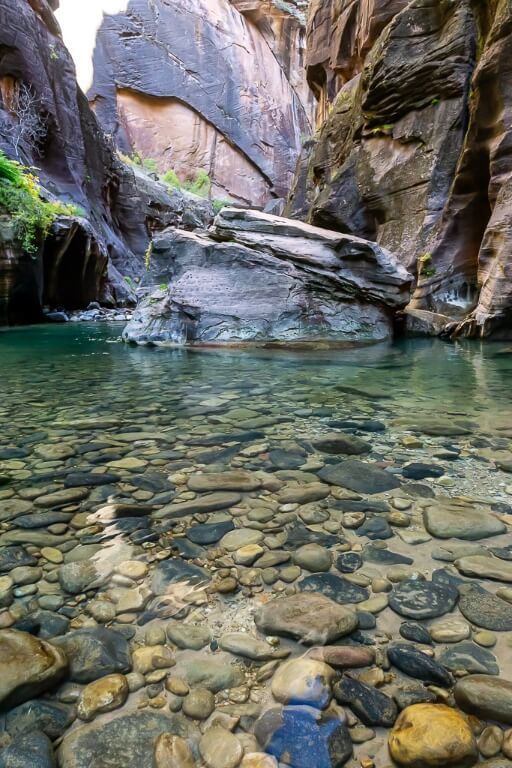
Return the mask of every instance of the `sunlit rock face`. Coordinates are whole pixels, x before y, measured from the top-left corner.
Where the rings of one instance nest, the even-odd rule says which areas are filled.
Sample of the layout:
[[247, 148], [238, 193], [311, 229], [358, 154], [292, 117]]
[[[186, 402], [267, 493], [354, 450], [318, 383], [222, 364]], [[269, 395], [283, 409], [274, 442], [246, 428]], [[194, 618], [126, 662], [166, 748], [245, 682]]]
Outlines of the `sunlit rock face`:
[[94, 81], [89, 96], [101, 124], [125, 152], [139, 151], [142, 156], [156, 159], [160, 171], [173, 169], [181, 179], [193, 178], [198, 168], [206, 171], [212, 180], [214, 196], [260, 205], [275, 197], [285, 196], [290, 186], [301, 143], [311, 132], [312, 103], [303, 68], [304, 20], [300, 6], [305, 3], [275, 3], [270, 0], [167, 0], [129, 0], [126, 12], [106, 16], [99, 30], [94, 57]]
[[453, 321], [451, 332], [470, 335], [510, 335], [512, 311], [511, 209], [512, 205], [512, 66], [512, 12], [506, 0], [492, 0], [484, 5], [468, 0], [427, 3], [422, 0], [312, 0], [309, 16], [306, 60], [308, 79], [318, 99], [317, 118], [320, 133], [304, 147], [286, 213], [317, 224], [373, 239], [394, 252], [419, 279], [412, 307], [449, 316]]
[[[57, 0], [0, 0], [0, 148], [9, 157], [36, 168], [45, 196], [76, 205], [77, 216], [59, 218], [36, 254], [23, 253], [11, 222], [0, 215], [0, 325], [41, 320], [43, 307], [84, 308], [91, 300], [112, 304], [133, 298], [124, 276], [137, 276], [143, 269], [145, 251], [152, 232], [168, 225], [195, 226], [190, 220], [196, 201], [185, 200], [182, 192], [172, 191], [123, 164], [103, 135], [84, 95], [77, 85], [74, 65], [53, 12], [58, 5]], [[21, 86], [29, 88], [35, 112], [43, 116], [45, 128], [37, 145], [27, 140], [16, 141], [19, 116], [13, 108], [13, 96]], [[210, 221], [206, 211], [204, 224]]]
[[252, 344], [381, 341], [392, 336], [394, 312], [404, 306], [409, 298], [410, 276], [391, 254], [375, 244], [353, 237], [313, 227], [303, 223], [251, 210], [225, 208], [217, 217], [208, 235], [172, 229], [155, 238], [150, 267], [146, 279], [150, 289], [122, 336], [127, 341], [141, 344], [196, 345]]

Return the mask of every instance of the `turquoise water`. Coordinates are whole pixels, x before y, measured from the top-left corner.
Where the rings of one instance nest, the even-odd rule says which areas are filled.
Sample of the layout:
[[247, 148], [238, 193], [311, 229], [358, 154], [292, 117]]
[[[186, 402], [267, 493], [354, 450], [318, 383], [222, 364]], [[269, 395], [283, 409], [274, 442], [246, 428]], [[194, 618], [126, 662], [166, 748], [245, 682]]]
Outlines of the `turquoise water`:
[[[512, 368], [512, 348], [507, 344], [459, 343], [454, 345], [435, 340], [410, 340], [349, 350], [327, 350], [315, 352], [294, 352], [259, 350], [190, 351], [130, 347], [119, 342], [122, 325], [77, 324], [16, 329], [0, 333], [2, 412], [29, 429], [31, 420], [49, 422], [63, 409], [79, 413], [102, 414], [114, 413], [136, 421], [137, 407], [150, 403], [161, 412], [172, 413], [171, 403], [193, 403], [207, 392], [219, 394], [235, 390], [242, 405], [257, 397], [260, 413], [277, 408], [281, 416], [291, 413], [298, 407], [311, 407], [321, 403], [351, 413], [362, 409], [405, 417], [417, 408], [442, 414], [452, 412], [470, 417], [487, 410], [489, 415], [511, 408], [510, 387]], [[337, 385], [363, 389], [379, 389], [382, 398], [358, 397], [356, 392], [340, 396]]]
[[[169, 714], [182, 706], [163, 684], [168, 674], [197, 684], [196, 665], [223, 679], [215, 687], [217, 709], [227, 704], [235, 714], [263, 711], [271, 701], [269, 677], [256, 678], [261, 662], [219, 649], [226, 634], [244, 632], [270, 649], [286, 647], [297, 658], [305, 651], [303, 643], [256, 633], [254, 611], [276, 596], [300, 594], [309, 567], [294, 560], [298, 546], [311, 540], [321, 543], [334, 575], [341, 552], [362, 553], [357, 573], [345, 573], [350, 592], [334, 599], [350, 606], [368, 596], [365, 625], [347, 641], [363, 645], [399, 640], [402, 617], [386, 602], [401, 580], [420, 572], [429, 580], [436, 569], [447, 567], [452, 577], [460, 576], [452, 563], [464, 542], [438, 540], [425, 530], [424, 512], [434, 503], [470, 510], [509, 517], [512, 510], [512, 349], [507, 344], [413, 340], [345, 350], [175, 350], [126, 346], [120, 340], [122, 325], [69, 324], [13, 329], [0, 333], [0, 627], [27, 630], [65, 647], [68, 634], [85, 627], [100, 642], [106, 626], [116, 650], [110, 671], [133, 672], [135, 662], [125, 661], [141, 646], [166, 644], [167, 661], [158, 650], [159, 660], [116, 706], [121, 724], [118, 731], [109, 731], [112, 714], [92, 713], [96, 740], [89, 741], [72, 703], [82, 700], [82, 677], [52, 681], [44, 702], [56, 700], [69, 718], [51, 739], [64, 738], [57, 764], [62, 768], [93, 765], [96, 749], [109, 755], [108, 765], [120, 765], [127, 737], [142, 756], [141, 768], [152, 766], [152, 737], [171, 726], [159, 721], [139, 733], [129, 714], [148, 707]], [[499, 636], [486, 663], [510, 678], [510, 632], [498, 627]], [[379, 729], [353, 748], [358, 756], [376, 755], [376, 766], [389, 764]], [[356, 458], [322, 448], [321, 435], [340, 431], [354, 441]], [[247, 543], [256, 543], [267, 558], [277, 552], [276, 568], [235, 558]], [[358, 487], [352, 487], [351, 478], [329, 479], [329, 465], [355, 458]], [[509, 536], [501, 525], [496, 536], [482, 541], [507, 565]], [[105, 674], [82, 638], [89, 683]], [[192, 718], [180, 714], [180, 726], [197, 753], [198, 730]], [[386, 480], [383, 494], [366, 484], [367, 465], [369, 461]], [[203, 647], [195, 648], [194, 639], [176, 642], [176, 624], [204, 635]], [[410, 565], [396, 567], [379, 561], [374, 552], [384, 547]], [[6, 744], [20, 723], [11, 712], [12, 733], [0, 735]], [[420, 479], [406, 472], [410, 462], [420, 464]], [[498, 584], [479, 577], [478, 582], [494, 593]], [[236, 727], [236, 738], [247, 746], [249, 735]], [[435, 645], [436, 659], [451, 646]], [[224, 536], [240, 536], [230, 548]], [[347, 735], [335, 713], [334, 726]], [[391, 486], [383, 469], [396, 476]], [[37, 722], [38, 702], [31, 704]]]

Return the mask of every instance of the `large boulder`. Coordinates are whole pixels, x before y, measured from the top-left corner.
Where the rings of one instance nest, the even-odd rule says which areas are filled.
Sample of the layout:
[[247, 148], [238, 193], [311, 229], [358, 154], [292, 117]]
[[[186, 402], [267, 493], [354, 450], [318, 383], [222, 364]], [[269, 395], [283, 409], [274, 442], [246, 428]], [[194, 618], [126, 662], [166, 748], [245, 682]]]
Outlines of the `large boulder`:
[[447, 334], [511, 336], [512, 294], [510, 273], [512, 177], [511, 127], [512, 105], [512, 10], [508, 0], [490, 0], [480, 9], [471, 0], [427, 2], [416, 0], [312, 0], [308, 17], [306, 66], [310, 83], [318, 99], [319, 132], [305, 143], [285, 215], [295, 215], [313, 223], [368, 238], [393, 251], [419, 278], [411, 309], [427, 312], [419, 317], [408, 315], [407, 325], [436, 336], [445, 325]]
[[410, 276], [389, 252], [370, 242], [255, 211], [226, 208], [217, 217], [209, 236], [172, 230], [155, 239], [152, 260], [161, 285], [142, 302], [123, 334], [125, 341], [159, 344], [201, 344], [329, 341], [333, 342], [386, 339], [392, 334], [392, 313], [408, 301]]

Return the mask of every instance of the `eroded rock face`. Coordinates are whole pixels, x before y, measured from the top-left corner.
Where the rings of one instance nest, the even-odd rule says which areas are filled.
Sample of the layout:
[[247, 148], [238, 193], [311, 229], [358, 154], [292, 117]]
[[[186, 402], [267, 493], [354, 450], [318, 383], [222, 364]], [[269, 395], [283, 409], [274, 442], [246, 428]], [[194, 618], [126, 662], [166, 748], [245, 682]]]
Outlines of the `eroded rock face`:
[[[418, 287], [410, 307], [446, 316], [448, 332], [472, 336], [510, 334], [511, 296], [510, 270], [512, 159], [510, 134], [512, 37], [510, 5], [503, 0], [493, 0], [484, 7], [471, 1], [426, 3], [421, 0], [341, 0], [314, 0], [310, 9], [307, 40], [308, 79], [318, 98], [319, 134], [305, 145], [285, 215], [295, 215], [317, 224], [372, 239], [396, 253], [407, 267], [418, 274]], [[439, 333], [438, 324], [425, 330]]]
[[[123, 277], [134, 277], [143, 271], [144, 255], [152, 232], [169, 225], [180, 225], [186, 228], [208, 224], [212, 217], [208, 205], [158, 183], [122, 163], [101, 131], [84, 95], [77, 86], [73, 62], [64, 44], [53, 11], [57, 3], [0, 0], [0, 148], [10, 157], [37, 168], [45, 198], [76, 204], [81, 215], [58, 219], [37, 254], [23, 253], [8, 222], [0, 218], [0, 324], [31, 322], [41, 319], [43, 305], [78, 309], [95, 300], [110, 305], [132, 301], [134, 295]], [[29, 89], [33, 112], [45, 126], [36, 145], [20, 136], [18, 119], [13, 105], [21, 87]]]
[[210, 236], [171, 230], [155, 240], [152, 259], [153, 283], [165, 286], [152, 291], [140, 305], [123, 334], [124, 340], [139, 343], [196, 344], [302, 342], [322, 340], [341, 341], [379, 340], [388, 338], [392, 331], [392, 311], [407, 301], [410, 277], [391, 254], [372, 243], [258, 212], [226, 208], [216, 219]]
[[173, 168], [180, 178], [192, 178], [198, 169], [206, 170], [212, 179], [214, 197], [235, 199], [251, 204], [263, 204], [272, 196], [281, 197], [287, 195], [302, 140], [311, 130], [312, 101], [303, 70], [304, 21], [300, 8], [304, 3], [280, 3], [269, 0], [176, 0], [171, 4], [165, 1], [129, 0], [126, 12], [106, 16], [98, 33], [94, 59], [94, 83], [88, 95], [102, 125], [126, 152], [139, 151], [143, 156], [156, 159], [161, 172]]

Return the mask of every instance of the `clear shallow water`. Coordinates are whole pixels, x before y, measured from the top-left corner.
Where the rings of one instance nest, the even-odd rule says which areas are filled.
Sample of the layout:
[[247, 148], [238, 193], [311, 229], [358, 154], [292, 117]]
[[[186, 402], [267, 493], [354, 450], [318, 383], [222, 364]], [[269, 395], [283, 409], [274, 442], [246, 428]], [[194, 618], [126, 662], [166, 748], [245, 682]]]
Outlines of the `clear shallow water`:
[[[465, 496], [471, 506], [506, 514], [512, 498], [512, 477], [496, 463], [512, 461], [512, 350], [509, 345], [412, 340], [357, 349], [307, 352], [221, 350], [195, 351], [129, 347], [119, 342], [121, 325], [83, 325], [29, 327], [0, 333], [0, 553], [20, 545], [42, 571], [38, 577], [14, 583], [0, 610], [0, 625], [30, 629], [30, 617], [47, 610], [42, 637], [59, 638], [81, 628], [102, 625], [126, 632], [132, 652], [139, 643], [153, 644], [170, 616], [193, 626], [207, 626], [216, 642], [227, 632], [243, 630], [256, 637], [252, 611], [272, 596], [295, 591], [308, 569], [281, 576], [292, 561], [279, 564], [267, 582], [258, 567], [234, 565], [232, 552], [218, 549], [218, 540], [199, 545], [188, 537], [189, 527], [218, 522], [261, 533], [264, 550], [294, 549], [285, 541], [291, 526], [308, 526], [304, 535], [319, 539], [334, 557], [348, 548], [359, 552], [374, 537], [357, 535], [339, 505], [345, 494], [338, 490], [312, 504], [283, 506], [280, 492], [319, 481], [321, 467], [349, 458], [316, 451], [310, 442], [327, 432], [343, 429], [370, 443], [370, 453], [355, 458], [376, 463], [401, 480], [402, 488], [370, 498], [390, 502], [393, 495], [404, 500], [411, 532], [425, 535], [421, 517], [428, 496]], [[183, 517], [160, 514], [160, 510], [203, 499], [206, 492], [190, 490], [190, 476], [239, 469], [267, 475], [260, 489], [212, 487], [209, 491], [240, 495], [215, 512], [197, 508]], [[447, 564], [431, 558], [438, 540], [421, 543], [400, 536], [404, 519], [376, 544], [413, 558], [413, 566], [427, 575]], [[217, 694], [216, 706], [246, 707], [243, 692], [230, 700], [229, 689], [246, 686], [252, 704], [269, 703], [269, 683], [253, 682], [259, 663], [243, 662], [244, 682], [229, 680]], [[183, 649], [170, 641], [178, 677], [190, 675], [187, 660], [220, 658], [226, 668], [240, 668], [240, 658], [208, 647]], [[170, 696], [146, 687], [132, 694], [119, 712], [130, 712], [139, 706], [169, 712]], [[44, 547], [60, 550], [64, 564], [92, 562], [95, 578], [71, 584], [61, 578], [59, 556], [44, 553]], [[402, 618], [388, 608], [377, 610], [376, 628], [396, 639]], [[410, 461], [441, 467], [437, 477], [403, 480], [402, 470]], [[358, 573], [369, 598], [380, 594], [370, 583], [387, 569], [366, 560]], [[158, 571], [160, 562], [170, 562], [197, 586], [182, 590], [166, 570]], [[501, 670], [508, 674], [508, 631], [501, 633], [494, 651]], [[203, 568], [209, 583], [206, 594], [198, 589], [193, 567]], [[364, 744], [365, 753], [381, 754], [383, 736], [377, 731], [376, 740]], [[59, 766], [85, 768], [87, 755], [80, 764], [59, 756]], [[131, 506], [120, 515], [104, 509], [114, 503]], [[98, 486], [90, 479], [105, 472], [113, 477]], [[507, 535], [492, 539], [493, 545], [509, 546]], [[492, 592], [500, 583], [479, 579]], [[126, 672], [133, 668], [120, 663], [114, 670]], [[100, 714], [92, 721], [101, 726], [106, 716]], [[53, 616], [72, 622], [63, 628]], [[80, 722], [65, 727], [72, 734]], [[293, 656], [302, 650], [290, 644]]]

